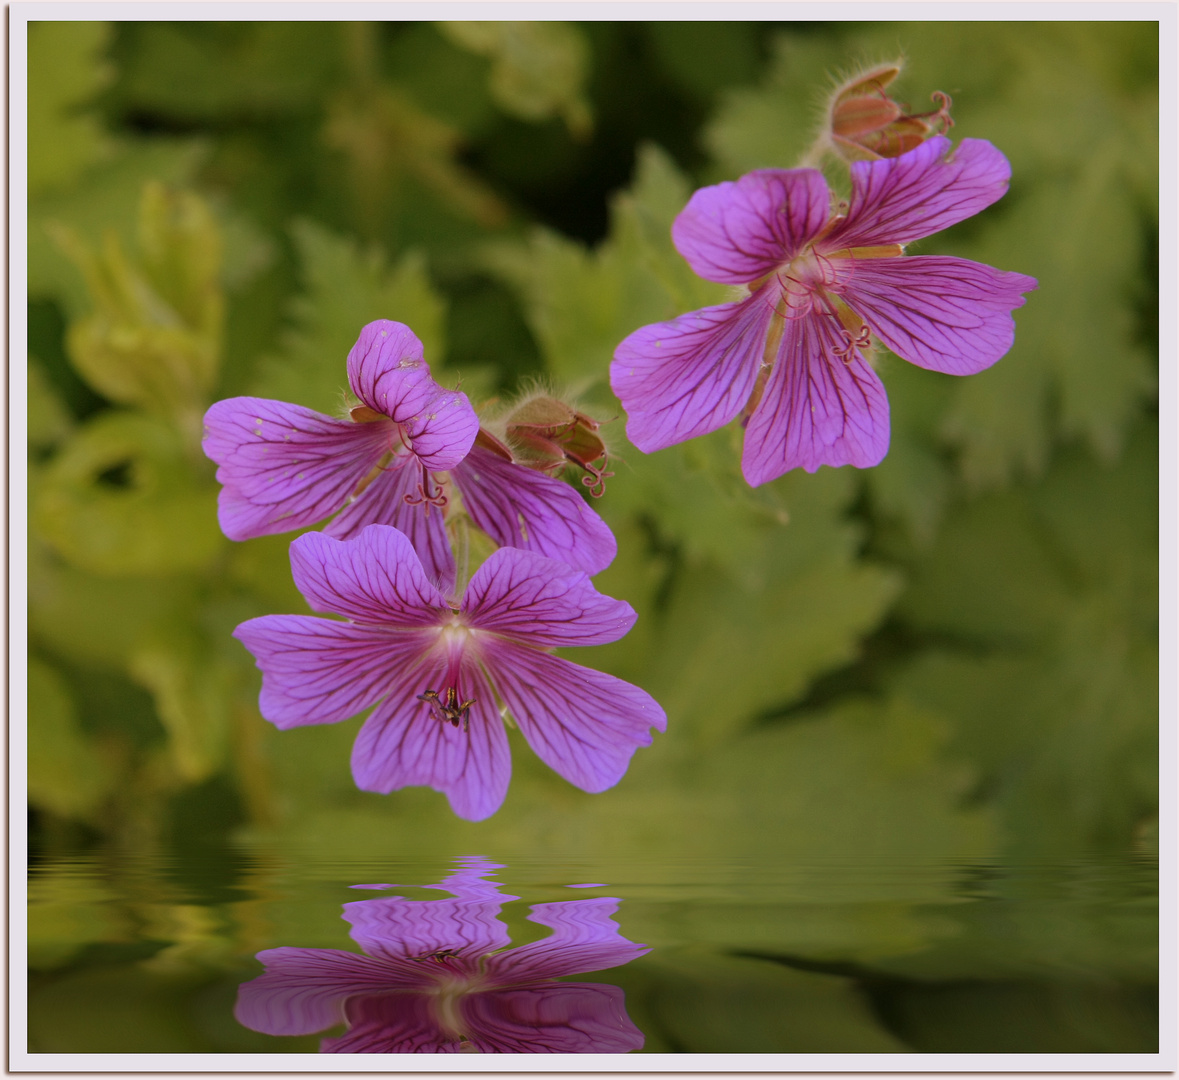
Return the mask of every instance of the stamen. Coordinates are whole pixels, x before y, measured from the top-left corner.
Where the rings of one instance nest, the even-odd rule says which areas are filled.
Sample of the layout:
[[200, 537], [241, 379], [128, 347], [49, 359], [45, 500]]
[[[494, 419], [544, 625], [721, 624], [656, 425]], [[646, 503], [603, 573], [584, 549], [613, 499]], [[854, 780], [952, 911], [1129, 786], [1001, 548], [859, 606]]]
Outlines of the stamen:
[[870, 331], [866, 325], [862, 325], [854, 338], [848, 330], [841, 327], [840, 333], [844, 340], [844, 347], [834, 347], [833, 352], [843, 360], [845, 364], [851, 364], [855, 358], [856, 351], [867, 347], [870, 341]]
[[601, 468], [590, 462], [583, 465], [589, 475], [582, 477], [582, 484], [587, 487], [592, 497], [600, 498], [604, 493], [606, 479], [613, 477], [615, 473], [604, 470], [608, 459], [604, 454]]
[[408, 505], [414, 506], [419, 505], [432, 505], [444, 510], [449, 501], [444, 488], [439, 484], [436, 491], [430, 491], [431, 475], [423, 466], [423, 481], [417, 485], [416, 494], [408, 493], [404, 495], [404, 502]]
[[449, 687], [442, 693], [429, 688], [416, 698], [429, 704], [431, 715], [440, 722], [447, 723], [466, 732], [468, 728], [469, 709], [475, 704], [475, 698], [460, 702], [457, 690], [453, 687]]
[[947, 93], [937, 91], [931, 94], [931, 98], [938, 107], [935, 111], [919, 114], [911, 118], [927, 121], [930, 126], [941, 123], [941, 128], [939, 134], [944, 134], [954, 126], [954, 121], [948, 112], [952, 106], [952, 100]]
[[409, 957], [410, 960], [421, 963], [430, 962], [441, 964], [445, 963], [449, 959], [457, 958], [458, 954], [456, 950], [452, 949], [443, 949], [425, 955], [413, 957]]

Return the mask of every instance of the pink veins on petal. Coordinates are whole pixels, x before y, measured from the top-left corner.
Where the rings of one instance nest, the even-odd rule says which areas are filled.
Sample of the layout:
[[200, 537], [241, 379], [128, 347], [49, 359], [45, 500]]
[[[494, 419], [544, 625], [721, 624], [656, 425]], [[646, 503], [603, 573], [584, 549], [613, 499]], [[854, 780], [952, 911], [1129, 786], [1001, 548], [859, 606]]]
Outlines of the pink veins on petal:
[[324, 531], [341, 539], [353, 538], [369, 523], [393, 526], [409, 537], [431, 580], [449, 595], [455, 584], [456, 568], [445, 524], [452, 486], [459, 491], [473, 523], [498, 544], [531, 550], [594, 575], [607, 567], [617, 553], [614, 537], [602, 519], [565, 483], [498, 455], [479, 443], [479, 421], [464, 393], [442, 389], [433, 381], [418, 338], [405, 325], [383, 319], [365, 326], [347, 361], [350, 388], [361, 402], [344, 421], [293, 404], [254, 397], [238, 397], [215, 403], [205, 415], [204, 453], [218, 464], [220, 525], [230, 539], [241, 540], [303, 528], [336, 514]]
[[553, 981], [560, 977], [627, 964], [649, 950], [623, 937], [612, 917], [620, 902], [607, 898], [536, 904], [527, 919], [553, 931], [543, 940], [513, 949], [500, 913], [503, 902], [515, 900], [483, 876], [496, 865], [472, 858], [470, 865], [434, 887], [454, 893], [452, 898], [419, 902], [394, 896], [344, 904], [344, 916], [364, 954], [331, 949], [283, 947], [258, 953], [266, 972], [240, 987], [234, 1015], [244, 1026], [273, 1035], [311, 1034], [346, 1022], [346, 1034], [322, 1041], [321, 1053], [545, 1053], [625, 1052], [642, 1047], [644, 1038], [626, 1015], [622, 990], [614, 986]]
[[427, 472], [450, 469], [465, 457], [478, 431], [478, 420], [465, 394], [440, 388], [431, 377], [419, 339], [403, 324], [381, 319], [364, 327], [347, 360], [349, 386], [361, 403], [347, 420], [334, 419], [297, 405], [253, 397], [232, 398], [214, 404], [205, 415], [204, 453], [218, 464], [217, 479], [223, 486], [219, 499], [219, 519], [225, 535], [237, 541], [309, 526], [338, 511], [399, 454], [398, 469], [412, 464], [408, 494], [432, 487]]
[[347, 621], [295, 615], [269, 615], [243, 622], [234, 632], [254, 656], [263, 676], [259, 709], [279, 728], [340, 721], [375, 705], [359, 732], [352, 753], [353, 778], [361, 789], [385, 793], [410, 785], [426, 785], [446, 794], [456, 815], [478, 821], [494, 813], [505, 797], [510, 775], [510, 755], [499, 703], [511, 714], [531, 748], [556, 772], [588, 792], [602, 791], [620, 781], [636, 748], [651, 744], [651, 729], [665, 730], [664, 710], [642, 689], [551, 654], [555, 647], [602, 644], [624, 637], [636, 618], [629, 605], [596, 592], [585, 573], [531, 552], [501, 547], [473, 575], [460, 604], [451, 605], [427, 575], [408, 538], [391, 526], [369, 525], [348, 541], [310, 532], [291, 543], [291, 564], [295, 583], [314, 610], [343, 616]]
[[746, 428], [742, 468], [748, 483], [759, 485], [797, 466], [813, 472], [821, 465], [875, 466], [886, 454], [890, 435], [885, 389], [867, 360], [872, 335], [903, 359], [929, 369], [956, 375], [975, 374], [1000, 360], [1015, 340], [1012, 312], [1038, 283], [1032, 278], [953, 257], [903, 257], [903, 245], [973, 216], [1000, 198], [1007, 189], [1011, 171], [1003, 155], [986, 141], [966, 139], [951, 153], [950, 141], [941, 135], [896, 158], [853, 162], [851, 203], [834, 214], [825, 179], [815, 169], [761, 170], [696, 192], [672, 226], [673, 242], [698, 275], [717, 282], [745, 286], [749, 297], [639, 329], [617, 346], [610, 381], [628, 414], [627, 435], [636, 446], [648, 453], [714, 430], [743, 414]]

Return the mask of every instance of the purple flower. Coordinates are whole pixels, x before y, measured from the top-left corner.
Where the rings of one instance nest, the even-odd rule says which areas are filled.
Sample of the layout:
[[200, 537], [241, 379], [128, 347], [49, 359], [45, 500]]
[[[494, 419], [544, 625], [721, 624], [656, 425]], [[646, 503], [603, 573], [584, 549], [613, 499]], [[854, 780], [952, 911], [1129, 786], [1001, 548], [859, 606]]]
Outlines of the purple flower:
[[273, 1035], [308, 1035], [346, 1022], [346, 1034], [322, 1041], [321, 1053], [622, 1053], [643, 1047], [644, 1038], [626, 1014], [623, 991], [617, 986], [553, 981], [558, 977], [626, 964], [650, 950], [623, 938], [613, 918], [620, 902], [615, 897], [535, 904], [527, 918], [554, 931], [543, 940], [511, 950], [506, 926], [498, 917], [503, 901], [518, 899], [501, 893], [481, 876], [495, 865], [471, 859], [466, 867], [437, 886], [455, 894], [455, 899], [417, 902], [394, 896], [344, 904], [344, 915], [365, 955], [340, 950], [282, 947], [258, 953], [266, 973], [240, 987], [234, 1016], [246, 1027]]
[[636, 748], [651, 744], [650, 728], [665, 730], [665, 714], [651, 696], [626, 682], [551, 655], [553, 647], [602, 644], [622, 638], [637, 618], [628, 604], [596, 593], [585, 573], [530, 552], [504, 547], [493, 553], [473, 576], [458, 607], [451, 607], [428, 577], [407, 538], [389, 526], [371, 525], [346, 542], [318, 533], [306, 533], [290, 545], [293, 580], [314, 610], [342, 614], [349, 622], [294, 615], [269, 615], [244, 622], [233, 632], [255, 656], [262, 673], [261, 714], [280, 728], [340, 721], [376, 703], [353, 745], [352, 771], [359, 788], [384, 793], [417, 783], [445, 792], [456, 815], [478, 821], [495, 812], [505, 797], [510, 775], [510, 751], [497, 699], [502, 701], [536, 754], [564, 778], [586, 791], [600, 792], [620, 781]]
[[204, 452], [219, 465], [219, 518], [223, 532], [235, 541], [306, 527], [344, 509], [324, 530], [340, 538], [351, 538], [370, 523], [393, 525], [409, 537], [432, 580], [448, 594], [455, 582], [455, 566], [443, 514], [452, 480], [472, 521], [498, 544], [532, 550], [593, 574], [611, 564], [617, 547], [609, 528], [568, 485], [504, 459], [499, 444], [480, 432], [478, 419], [465, 394], [440, 388], [431, 377], [419, 339], [403, 324], [382, 320], [366, 325], [348, 357], [348, 384], [362, 404], [341, 421], [294, 404], [242, 396], [215, 403], [205, 415]]
[[672, 226], [673, 242], [697, 274], [711, 281], [747, 287], [748, 297], [639, 329], [619, 344], [611, 368], [611, 385], [628, 412], [627, 437], [647, 453], [722, 427], [743, 411], [747, 421], [742, 466], [746, 480], [755, 487], [799, 466], [813, 473], [820, 465], [875, 466], [885, 455], [889, 440], [887, 399], [881, 381], [864, 358], [871, 333], [901, 358], [931, 370], [966, 376], [989, 367], [1007, 352], [1015, 338], [1012, 311], [1037, 284], [1032, 278], [953, 257], [923, 256], [900, 258], [904, 245], [968, 218], [996, 201], [1007, 190], [1011, 169], [1002, 154], [986, 141], [967, 139], [951, 155], [949, 139], [937, 136], [898, 158], [852, 163], [852, 197], [845, 214], [831, 215], [831, 196], [822, 174], [812, 169], [764, 170], [696, 192]]

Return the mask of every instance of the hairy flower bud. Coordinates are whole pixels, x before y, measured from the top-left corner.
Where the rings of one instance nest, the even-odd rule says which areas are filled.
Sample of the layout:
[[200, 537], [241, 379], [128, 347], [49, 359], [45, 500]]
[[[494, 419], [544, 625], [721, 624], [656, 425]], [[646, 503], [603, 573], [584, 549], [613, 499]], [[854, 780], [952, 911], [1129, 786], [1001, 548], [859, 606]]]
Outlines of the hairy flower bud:
[[608, 455], [606, 447], [598, 433], [600, 426], [599, 422], [559, 400], [546, 394], [537, 394], [526, 399], [516, 406], [506, 419], [506, 436], [517, 461], [556, 476], [566, 464], [573, 464], [587, 473], [581, 480], [595, 498], [603, 495], [605, 480], [614, 474], [605, 471]]
[[858, 74], [842, 84], [832, 94], [827, 121], [827, 132], [832, 149], [847, 161], [893, 158], [914, 149], [930, 136], [945, 133], [954, 123], [948, 112], [952, 103], [949, 96], [939, 91], [931, 95], [938, 109], [919, 114], [909, 114], [908, 108], [891, 99], [886, 90], [901, 71], [900, 63], [887, 63]]

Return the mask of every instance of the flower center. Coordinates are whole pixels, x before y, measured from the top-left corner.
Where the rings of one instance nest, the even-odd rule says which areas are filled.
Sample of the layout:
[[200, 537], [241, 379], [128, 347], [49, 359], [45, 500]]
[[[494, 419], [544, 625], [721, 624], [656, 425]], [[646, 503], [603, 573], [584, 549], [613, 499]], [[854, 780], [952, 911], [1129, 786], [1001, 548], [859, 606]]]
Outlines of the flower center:
[[470, 971], [467, 962], [452, 949], [444, 949], [428, 954], [409, 958], [413, 961], [439, 970], [440, 980], [432, 993], [431, 1011], [440, 1034], [450, 1041], [459, 1042], [459, 1052], [474, 1053], [480, 1052], [469, 1039], [462, 1008], [462, 1001], [467, 995], [485, 989], [485, 976], [480, 963], [480, 971]]
[[440, 689], [428, 687], [416, 698], [428, 704], [431, 716], [441, 722], [468, 731], [469, 710], [476, 703], [476, 698], [464, 698], [459, 686], [463, 653], [472, 632], [455, 612], [439, 632], [439, 645], [447, 655], [447, 671]]

